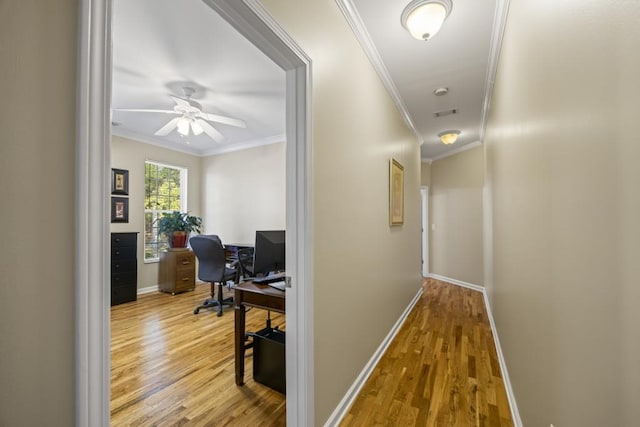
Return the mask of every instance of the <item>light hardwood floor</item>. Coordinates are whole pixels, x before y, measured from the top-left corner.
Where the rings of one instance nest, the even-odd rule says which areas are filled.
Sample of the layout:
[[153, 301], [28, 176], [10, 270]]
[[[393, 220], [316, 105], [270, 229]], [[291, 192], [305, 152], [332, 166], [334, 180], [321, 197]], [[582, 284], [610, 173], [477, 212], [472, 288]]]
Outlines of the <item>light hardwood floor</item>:
[[342, 423], [341, 427], [368, 426], [513, 426], [510, 411], [487, 314], [481, 293], [428, 278], [424, 283], [424, 293], [360, 393]]
[[[112, 327], [111, 420], [113, 426], [283, 426], [286, 418], [284, 396], [252, 380], [252, 351], [247, 352], [245, 386], [237, 387], [234, 382], [233, 335], [233, 311], [229, 308], [220, 319], [212, 312], [202, 311], [197, 315], [192, 314], [193, 309], [208, 295], [208, 285], [197, 285], [196, 291], [174, 296], [158, 293], [140, 296], [137, 302], [112, 307]], [[424, 282], [425, 291], [340, 426], [513, 426], [484, 302], [480, 293], [431, 279]], [[260, 330], [264, 325], [266, 312], [255, 309], [247, 312], [247, 330]], [[274, 325], [284, 325], [284, 317], [273, 313]]]
[[[138, 301], [111, 307], [111, 338], [111, 426], [282, 426], [286, 424], [285, 397], [281, 394], [252, 380], [252, 351], [247, 351], [245, 371], [245, 386], [235, 386], [234, 353], [234, 309], [226, 309], [223, 317], [217, 317], [214, 311], [203, 310], [196, 316], [192, 310], [209, 295], [209, 285], [197, 285], [195, 291], [172, 296], [160, 292], [139, 296]], [[247, 331], [257, 331], [265, 326], [266, 311], [254, 309], [247, 312]], [[284, 330], [284, 316], [272, 312], [273, 326], [279, 325]]]

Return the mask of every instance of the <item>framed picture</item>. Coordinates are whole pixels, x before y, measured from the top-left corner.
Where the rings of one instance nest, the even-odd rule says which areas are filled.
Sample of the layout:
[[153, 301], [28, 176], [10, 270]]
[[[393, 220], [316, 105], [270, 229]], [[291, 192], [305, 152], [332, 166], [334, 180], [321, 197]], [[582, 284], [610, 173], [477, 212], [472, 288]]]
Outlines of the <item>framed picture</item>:
[[124, 223], [128, 223], [128, 219], [129, 199], [122, 197], [111, 197], [111, 222], [114, 223], [120, 222]]
[[129, 177], [129, 171], [122, 169], [116, 169], [112, 168], [111, 179], [111, 193], [119, 195], [128, 195]]
[[404, 168], [399, 162], [394, 159], [390, 159], [389, 168], [389, 213], [390, 225], [402, 225], [404, 221]]

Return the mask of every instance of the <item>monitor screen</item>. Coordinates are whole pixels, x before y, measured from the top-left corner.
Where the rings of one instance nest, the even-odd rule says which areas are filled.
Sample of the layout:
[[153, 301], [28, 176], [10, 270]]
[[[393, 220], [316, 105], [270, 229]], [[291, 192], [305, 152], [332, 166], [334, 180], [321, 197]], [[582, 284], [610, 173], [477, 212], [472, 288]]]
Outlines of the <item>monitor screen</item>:
[[254, 275], [262, 274], [265, 275], [271, 272], [285, 271], [285, 230], [272, 230], [270, 231], [256, 231], [253, 270]]

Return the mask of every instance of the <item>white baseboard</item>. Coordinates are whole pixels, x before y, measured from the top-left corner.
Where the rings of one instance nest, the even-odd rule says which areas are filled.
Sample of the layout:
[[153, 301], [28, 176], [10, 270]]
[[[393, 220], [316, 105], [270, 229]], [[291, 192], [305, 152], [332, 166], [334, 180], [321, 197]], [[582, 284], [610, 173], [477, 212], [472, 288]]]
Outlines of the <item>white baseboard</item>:
[[491, 307], [485, 287], [430, 273], [428, 277], [466, 288], [477, 291], [482, 293], [486, 308], [491, 329], [493, 336], [500, 367], [502, 372], [503, 380], [509, 403], [514, 424], [517, 427], [522, 427], [522, 422], [510, 381], [507, 368], [492, 313]]
[[137, 295], [140, 295], [150, 293], [157, 291], [159, 291], [159, 286], [157, 285], [153, 286], [151, 286], [143, 288], [138, 288], [137, 291]]
[[395, 337], [411, 311], [424, 291], [421, 286], [418, 292], [401, 315], [368, 362], [364, 367], [345, 395], [326, 422], [323, 427], [331, 427], [338, 426], [342, 420], [376, 366]]

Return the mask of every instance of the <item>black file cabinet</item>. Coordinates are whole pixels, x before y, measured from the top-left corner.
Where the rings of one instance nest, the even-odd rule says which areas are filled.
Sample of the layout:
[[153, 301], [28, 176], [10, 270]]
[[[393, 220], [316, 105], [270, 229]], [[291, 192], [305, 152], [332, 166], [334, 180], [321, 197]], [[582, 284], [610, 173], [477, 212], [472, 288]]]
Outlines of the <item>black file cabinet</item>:
[[134, 232], [130, 233], [111, 233], [111, 306], [137, 300], [137, 233]]

